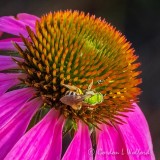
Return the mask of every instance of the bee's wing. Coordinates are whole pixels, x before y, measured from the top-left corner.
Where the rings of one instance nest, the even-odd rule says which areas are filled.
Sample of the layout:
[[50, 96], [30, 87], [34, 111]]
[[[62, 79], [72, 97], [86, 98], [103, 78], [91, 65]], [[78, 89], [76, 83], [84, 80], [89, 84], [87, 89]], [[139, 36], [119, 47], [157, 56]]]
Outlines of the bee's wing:
[[83, 100], [87, 98], [89, 98], [93, 95], [91, 94], [87, 94], [82, 96], [83, 98]]
[[63, 96], [60, 100], [61, 102], [67, 105], [71, 106], [76, 105], [80, 103], [84, 100], [84, 97], [82, 96], [68, 95]]

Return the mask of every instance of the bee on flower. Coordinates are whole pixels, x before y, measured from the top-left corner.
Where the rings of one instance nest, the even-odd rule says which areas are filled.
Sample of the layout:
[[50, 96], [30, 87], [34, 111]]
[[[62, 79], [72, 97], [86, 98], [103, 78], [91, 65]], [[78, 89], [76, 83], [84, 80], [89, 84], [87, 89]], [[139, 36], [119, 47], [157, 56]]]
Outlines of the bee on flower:
[[88, 108], [92, 109], [91, 106], [94, 106], [103, 102], [103, 95], [101, 93], [95, 92], [92, 90], [91, 90], [93, 83], [93, 79], [92, 81], [88, 87], [88, 88], [83, 94], [82, 90], [75, 86], [72, 86], [63, 84], [63, 86], [64, 86], [70, 90], [66, 92], [65, 96], [64, 96], [59, 100], [63, 103], [70, 106], [74, 109], [76, 110], [80, 110], [82, 106], [83, 104], [83, 106], [87, 106]]
[[[0, 44], [0, 48], [2, 55], [0, 55], [0, 160], [62, 160], [104, 160], [108, 159], [113, 160], [153, 160], [155, 159], [148, 125], [144, 116], [137, 104], [139, 95], [142, 91], [138, 86], [141, 82], [139, 67], [138, 56], [135, 55], [134, 50], [124, 36], [106, 21], [89, 14], [82, 12], [68, 10], [64, 11], [51, 12], [40, 17], [24, 13], [20, 13], [16, 17], [12, 16], [8, 16], [0, 17], [0, 33], [9, 34], [10, 39], [1, 37]], [[123, 150], [123, 153], [127, 153], [127, 150], [133, 151], [137, 149], [142, 152], [150, 152], [146, 155], [130, 154], [117, 154], [119, 155], [99, 154], [102, 153], [107, 153], [112, 149], [119, 153]], [[72, 141], [62, 156], [62, 148], [64, 133], [71, 135]]]

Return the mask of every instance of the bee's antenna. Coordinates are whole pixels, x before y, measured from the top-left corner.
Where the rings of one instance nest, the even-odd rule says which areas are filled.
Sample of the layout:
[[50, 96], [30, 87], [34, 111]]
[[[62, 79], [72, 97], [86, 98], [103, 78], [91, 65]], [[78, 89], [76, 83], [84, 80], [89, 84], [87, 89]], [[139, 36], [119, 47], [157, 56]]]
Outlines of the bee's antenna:
[[91, 90], [91, 89], [93, 85], [93, 78], [92, 80], [88, 87], [88, 91]]

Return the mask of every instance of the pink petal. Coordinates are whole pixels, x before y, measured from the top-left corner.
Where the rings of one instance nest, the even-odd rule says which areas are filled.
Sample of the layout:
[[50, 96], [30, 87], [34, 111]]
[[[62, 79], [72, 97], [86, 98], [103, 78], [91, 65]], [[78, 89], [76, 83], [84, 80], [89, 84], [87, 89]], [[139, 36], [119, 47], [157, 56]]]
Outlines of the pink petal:
[[72, 141], [62, 159], [63, 160], [92, 160], [94, 155], [90, 154], [91, 149], [92, 151], [92, 146], [90, 137], [89, 130], [87, 125], [81, 122], [79, 122], [78, 129], [78, 130], [75, 135]]
[[125, 146], [123, 140], [118, 132], [114, 126], [111, 126], [104, 124], [99, 125], [99, 126], [101, 130], [97, 129], [96, 130], [97, 142], [97, 146], [95, 160], [125, 160], [129, 160], [128, 155], [124, 155], [123, 153], [125, 150]]
[[50, 150], [46, 151], [48, 152], [48, 156], [44, 159], [49, 160], [55, 159], [60, 160], [61, 156], [62, 148], [62, 133], [63, 127], [65, 120], [63, 116], [61, 116], [57, 122], [55, 127], [53, 136], [52, 141], [52, 143], [50, 147]]
[[122, 125], [118, 125], [117, 129], [118, 129], [121, 136], [126, 146], [127, 151], [130, 158], [130, 159], [139, 160], [155, 160], [155, 155], [154, 157], [152, 142], [148, 125], [146, 120], [142, 112], [136, 103], [135, 105], [134, 103], [135, 108], [134, 112], [130, 112], [127, 114], [129, 118], [125, 118], [123, 119], [127, 121], [127, 124]]
[[[5, 160], [12, 159], [20, 160], [25, 159], [32, 160], [30, 159], [39, 160], [52, 160], [50, 159], [50, 152], [54, 152], [54, 150], [55, 146], [52, 150], [52, 148], [55, 142], [52, 140], [55, 140], [54, 133], [54, 129], [55, 131], [56, 124], [60, 123], [61, 125], [59, 126], [62, 126], [63, 121], [61, 118], [59, 123], [57, 121], [59, 114], [59, 112], [58, 112], [53, 109], [40, 121], [40, 122], [26, 133], [16, 144], [5, 158]], [[58, 156], [51, 159], [60, 160], [56, 158], [60, 156], [58, 155], [56, 155]], [[58, 139], [62, 135], [58, 135]], [[62, 144], [60, 144], [56, 147], [58, 147]], [[58, 129], [57, 127], [56, 131]]]
[[0, 54], [0, 71], [1, 71], [9, 69], [18, 69], [19, 67], [13, 59], [17, 59], [16, 60], [21, 62], [24, 60], [22, 58], [10, 56], [1, 56]]
[[14, 145], [22, 136], [24, 134], [31, 119], [37, 110], [42, 104], [42, 102], [39, 97], [30, 101], [24, 104], [15, 116], [10, 119], [10, 120], [4, 127], [0, 129], [0, 138], [1, 136], [0, 145], [0, 159], [4, 159], [4, 158]]
[[[19, 36], [21, 33], [24, 37], [28, 37], [28, 33], [26, 29], [26, 26], [29, 26], [29, 24], [27, 24], [22, 21], [15, 18], [11, 16], [3, 16], [5, 17], [1, 17], [0, 20], [0, 31], [15, 35]], [[31, 27], [32, 29], [32, 26]]]
[[16, 51], [18, 50], [14, 47], [13, 43], [16, 43], [23, 49], [27, 48], [24, 46], [24, 44], [20, 38], [8, 38], [10, 39], [6, 39], [0, 40], [0, 50], [11, 50]]
[[22, 73], [0, 73], [0, 83], [5, 83], [5, 81], [11, 80], [15, 79], [22, 78], [26, 77], [26, 74]]
[[1, 87], [0, 92], [0, 96], [5, 93], [8, 89], [20, 83], [21, 81], [20, 82], [19, 78], [23, 78], [27, 76], [26, 75], [21, 73], [0, 73], [0, 89]]
[[34, 29], [35, 25], [35, 23], [38, 19], [39, 22], [40, 18], [34, 15], [29, 14], [25, 13], [21, 13], [17, 15], [17, 18], [22, 21], [26, 23], [26, 24], [30, 24], [28, 25]]
[[114, 127], [108, 126], [104, 124], [100, 125], [101, 131], [97, 131], [97, 143], [96, 160], [106, 160], [104, 159], [113, 160], [143, 160], [155, 160], [149, 129], [145, 118], [139, 107], [135, 104], [134, 103], [135, 108], [134, 112], [128, 112], [127, 114], [128, 118], [120, 118], [124, 121], [126, 121], [126, 124], [120, 125], [115, 125]]
[[8, 123], [19, 111], [23, 107], [24, 103], [34, 96], [34, 94], [35, 94], [33, 89], [31, 88], [23, 88], [25, 89], [20, 89], [12, 91], [6, 93], [0, 97], [0, 129]]
[[33, 15], [26, 13], [19, 13], [17, 16], [18, 19], [21, 20], [28, 20], [33, 21], [40, 20], [40, 18], [34, 15]]

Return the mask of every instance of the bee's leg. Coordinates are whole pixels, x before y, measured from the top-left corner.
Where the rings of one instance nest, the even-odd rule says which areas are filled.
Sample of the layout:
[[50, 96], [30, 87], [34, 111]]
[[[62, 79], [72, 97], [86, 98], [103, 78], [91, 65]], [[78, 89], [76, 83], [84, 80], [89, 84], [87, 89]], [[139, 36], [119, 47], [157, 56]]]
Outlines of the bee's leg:
[[75, 86], [68, 85], [64, 84], [62, 84], [62, 85], [72, 91], [77, 91], [79, 88]]
[[82, 106], [81, 104], [77, 104], [70, 106], [75, 110], [79, 110], [83, 107]]
[[79, 105], [78, 109], [79, 111], [82, 107], [82, 105]]
[[83, 93], [81, 89], [77, 88], [76, 93], [79, 95], [83, 95]]
[[70, 85], [62, 84], [62, 85], [72, 91], [76, 91], [76, 93], [82, 95], [84, 93], [81, 91], [82, 90], [77, 87], [73, 85], [72, 86]]

